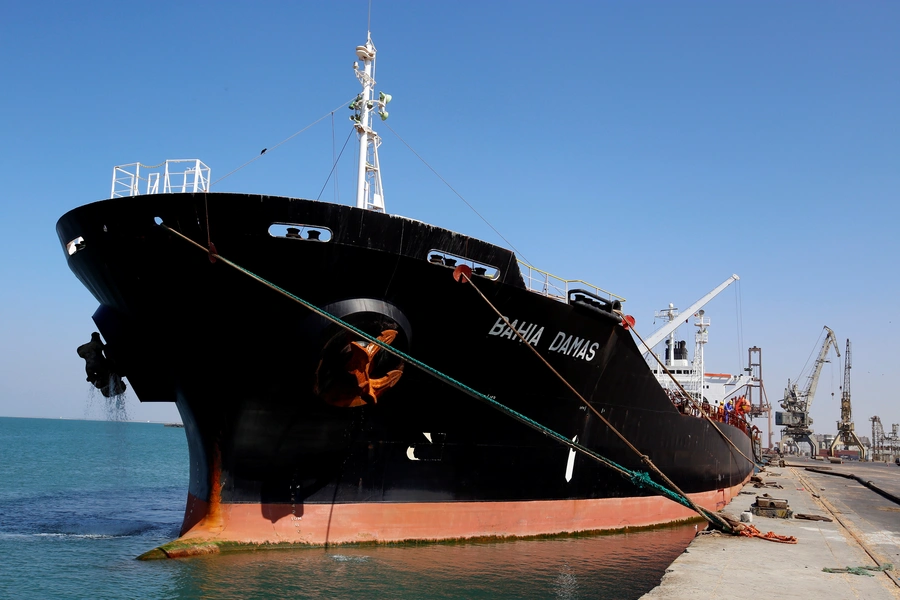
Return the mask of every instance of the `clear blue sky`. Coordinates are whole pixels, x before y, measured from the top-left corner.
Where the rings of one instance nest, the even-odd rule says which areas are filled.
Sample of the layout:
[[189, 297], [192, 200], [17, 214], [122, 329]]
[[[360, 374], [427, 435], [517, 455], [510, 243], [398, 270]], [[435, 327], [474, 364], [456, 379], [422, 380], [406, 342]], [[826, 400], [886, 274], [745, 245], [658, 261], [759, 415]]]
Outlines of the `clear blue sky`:
[[[852, 391], [857, 430], [867, 435], [875, 413], [887, 424], [900, 421], [894, 378], [898, 343], [898, 193], [900, 189], [900, 4], [893, 2], [429, 2], [374, 0], [371, 26], [378, 53], [378, 88], [394, 95], [389, 124], [535, 265], [565, 277], [587, 279], [628, 298], [626, 306], [644, 335], [654, 331], [653, 312], [671, 302], [684, 308], [734, 272], [742, 279], [706, 307], [712, 320], [706, 370], [738, 372], [746, 360], [746, 346], [762, 346], [767, 394], [776, 403], [788, 378], [798, 377], [825, 324], [853, 343]], [[355, 46], [366, 42], [367, 1], [338, 2], [19, 2], [6, 5], [0, 27], [0, 118], [3, 194], [0, 212], [2, 347], [0, 358], [0, 416], [82, 416], [91, 412], [83, 366], [74, 349], [89, 338], [96, 302], [69, 271], [54, 231], [55, 221], [67, 210], [108, 196], [112, 165], [197, 157], [212, 167], [214, 180], [349, 100], [359, 89], [352, 71]], [[379, 127], [387, 209], [495, 242], [503, 242], [384, 127]], [[316, 197], [326, 181], [332, 157], [332, 120], [327, 120], [217, 184], [214, 189]], [[839, 414], [841, 372], [837, 363], [825, 367], [813, 411], [818, 432], [831, 432]], [[322, 199], [351, 203], [352, 154], [339, 166], [340, 188], [328, 185]], [[128, 413], [137, 419], [176, 420], [174, 405], [139, 405], [131, 394]], [[334, 134], [338, 149], [349, 132], [348, 110], [336, 113]], [[683, 336], [693, 348], [693, 332], [684, 327]]]

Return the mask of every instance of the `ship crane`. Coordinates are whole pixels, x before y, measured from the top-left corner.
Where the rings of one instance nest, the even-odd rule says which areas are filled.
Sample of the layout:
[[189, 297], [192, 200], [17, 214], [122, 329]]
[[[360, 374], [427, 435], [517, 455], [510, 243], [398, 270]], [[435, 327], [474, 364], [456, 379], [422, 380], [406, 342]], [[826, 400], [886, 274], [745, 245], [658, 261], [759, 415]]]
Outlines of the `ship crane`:
[[[675, 330], [680, 326], [681, 320], [676, 318], [680, 314], [676, 308], [671, 303], [668, 308], [658, 312], [657, 316], [668, 320], [663, 326], [646, 338], [645, 343], [647, 349], [651, 349], [666, 338], [674, 334]], [[735, 281], [740, 279], [738, 275], [734, 274], [727, 279], [688, 308], [683, 314], [693, 315], [721, 292]]]
[[[664, 340], [666, 345], [664, 362], [665, 370], [659, 368], [654, 364], [650, 367], [660, 384], [673, 399], [681, 396], [681, 389], [699, 403], [708, 392], [711, 397], [717, 395], [721, 401], [751, 381], [750, 376], [744, 375], [733, 376], [725, 374], [705, 374], [704, 347], [708, 341], [708, 329], [710, 321], [702, 308], [730, 285], [739, 279], [739, 275], [734, 274], [682, 312], [671, 303], [666, 309], [656, 312], [656, 318], [664, 319], [664, 325], [647, 337], [644, 341], [647, 359], [655, 346]], [[689, 321], [683, 319], [685, 315], [696, 317], [696, 328], [694, 358], [690, 361], [686, 341], [676, 341], [676, 331], [679, 326]], [[711, 384], [716, 390], [709, 390]]]
[[826, 335], [804, 390], [798, 392], [797, 383], [789, 380], [781, 405], [785, 412], [776, 412], [776, 425], [783, 426], [782, 435], [782, 440], [789, 439], [795, 443], [803, 441], [809, 444], [811, 456], [818, 455], [818, 444], [812, 436], [813, 431], [811, 427], [813, 421], [809, 413], [823, 365], [827, 362], [828, 350], [833, 347], [836, 355], [840, 357], [835, 334], [829, 327], [825, 326]]
[[850, 385], [851, 355], [851, 346], [850, 341], [848, 338], [846, 342], [844, 380], [842, 389], [841, 404], [841, 419], [837, 424], [837, 434], [831, 444], [829, 451], [829, 456], [834, 456], [834, 448], [838, 443], [842, 443], [846, 446], [856, 446], [860, 451], [860, 459], [865, 461], [866, 455], [866, 450], [859, 438], [855, 433], [852, 419]]

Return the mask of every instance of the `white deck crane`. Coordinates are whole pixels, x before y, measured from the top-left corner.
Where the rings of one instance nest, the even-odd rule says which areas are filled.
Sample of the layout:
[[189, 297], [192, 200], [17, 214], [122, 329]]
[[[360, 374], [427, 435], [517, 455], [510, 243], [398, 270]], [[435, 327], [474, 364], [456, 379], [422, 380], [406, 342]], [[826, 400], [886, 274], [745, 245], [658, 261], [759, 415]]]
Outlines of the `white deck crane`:
[[646, 338], [645, 343], [647, 347], [643, 350], [651, 349], [667, 337], [674, 333], [681, 323], [681, 319], [675, 319], [681, 314], [693, 315], [721, 292], [735, 281], [740, 279], [738, 275], [733, 274], [718, 286], [698, 300], [687, 309], [681, 313], [674, 306], [670, 304], [669, 308], [662, 311], [656, 316], [663, 317], [667, 319], [666, 323], [656, 331]]
[[[752, 380], [748, 375], [731, 376], [726, 374], [709, 374], [715, 380], [708, 380], [704, 370], [704, 347], [708, 339], [707, 333], [710, 322], [702, 308], [730, 285], [741, 278], [734, 274], [682, 312], [670, 303], [668, 308], [657, 312], [655, 317], [665, 319], [665, 324], [645, 339], [645, 357], [649, 359], [650, 350], [665, 339], [667, 344], [664, 363], [668, 373], [658, 367], [655, 361], [651, 361], [651, 369], [662, 387], [673, 397], [679, 396], [681, 387], [698, 402], [708, 395], [712, 399], [724, 402], [724, 398]], [[695, 337], [696, 341], [693, 360], [689, 362], [686, 342], [676, 342], [675, 333], [678, 327], [688, 320], [682, 321], [685, 315], [696, 317], [695, 324], [698, 328]], [[677, 386], [671, 379], [677, 380]]]
[[850, 390], [851, 348], [850, 339], [846, 340], [844, 381], [842, 389], [841, 404], [841, 420], [837, 422], [837, 428], [838, 432], [831, 444], [829, 448], [829, 456], [834, 456], [834, 448], [838, 443], [842, 443], [846, 446], [856, 446], [860, 452], [860, 460], [866, 460], [866, 449], [856, 434], [852, 417]]
[[797, 390], [797, 383], [789, 380], [785, 392], [784, 398], [781, 403], [784, 412], [776, 412], [776, 425], [783, 426], [782, 435], [782, 440], [789, 439], [796, 443], [803, 441], [809, 444], [811, 456], [818, 455], [818, 444], [811, 435], [813, 431], [811, 427], [813, 421], [809, 413], [823, 365], [828, 362], [827, 358], [828, 350], [832, 347], [839, 358], [840, 356], [835, 334], [829, 327], [825, 326], [826, 336], [807, 382], [806, 388], [801, 392]]

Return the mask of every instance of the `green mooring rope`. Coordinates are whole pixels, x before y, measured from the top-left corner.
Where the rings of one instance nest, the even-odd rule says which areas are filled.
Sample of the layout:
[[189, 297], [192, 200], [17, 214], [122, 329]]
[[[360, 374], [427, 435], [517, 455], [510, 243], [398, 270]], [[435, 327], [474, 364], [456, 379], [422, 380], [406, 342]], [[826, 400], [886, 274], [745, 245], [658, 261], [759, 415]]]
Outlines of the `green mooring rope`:
[[891, 562], [876, 566], [863, 566], [853, 567], [849, 566], [844, 568], [830, 568], [826, 567], [822, 569], [823, 572], [832, 573], [847, 573], [856, 575], [873, 577], [874, 575], [870, 571], [881, 572], [888, 571], [893, 569]]
[[320, 316], [350, 331], [455, 388], [460, 391], [489, 405], [519, 422], [566, 446], [583, 454], [619, 473], [637, 487], [650, 489], [667, 498], [692, 510], [700, 509], [700, 514], [712, 524], [725, 531], [731, 532], [727, 523], [701, 507], [696, 507], [684, 496], [652, 480], [648, 472], [634, 471], [596, 453], [588, 448], [541, 424], [407, 354], [387, 344], [367, 333], [252, 272], [209, 250], [162, 223], [162, 227], [197, 246], [216, 258], [272, 289], [294, 300]]

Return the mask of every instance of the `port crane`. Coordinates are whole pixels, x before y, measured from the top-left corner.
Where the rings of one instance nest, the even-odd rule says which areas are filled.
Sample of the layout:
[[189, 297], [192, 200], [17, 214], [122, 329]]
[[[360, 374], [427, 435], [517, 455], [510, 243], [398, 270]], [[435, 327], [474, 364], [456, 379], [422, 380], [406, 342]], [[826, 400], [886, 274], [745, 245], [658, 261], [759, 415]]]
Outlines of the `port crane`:
[[837, 444], [842, 443], [846, 446], [856, 446], [860, 451], [860, 459], [865, 461], [866, 455], [866, 450], [859, 438], [855, 433], [852, 419], [850, 385], [851, 355], [851, 344], [849, 339], [847, 339], [845, 353], [845, 366], [841, 400], [841, 420], [837, 422], [837, 434], [832, 442], [828, 452], [829, 456], [834, 456], [834, 449]]
[[815, 394], [820, 374], [823, 366], [827, 361], [828, 350], [833, 347], [836, 354], [841, 357], [834, 332], [825, 325], [826, 336], [804, 390], [798, 392], [797, 383], [789, 381], [781, 405], [785, 412], [776, 412], [776, 425], [785, 427], [782, 431], [782, 439], [790, 439], [796, 443], [803, 441], [809, 444], [812, 457], [818, 454], [818, 444], [812, 436], [813, 431], [811, 427], [813, 421], [809, 413], [810, 407]]
[[876, 415], [870, 418], [872, 422], [872, 449], [871, 460], [875, 462], [895, 462], [900, 466], [900, 424], [895, 423], [891, 425], [892, 430], [890, 433], [886, 433], [882, 425], [880, 417]]

